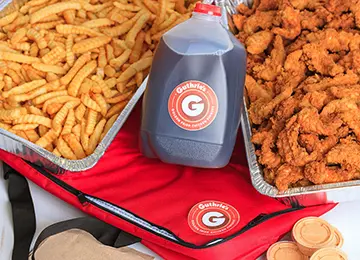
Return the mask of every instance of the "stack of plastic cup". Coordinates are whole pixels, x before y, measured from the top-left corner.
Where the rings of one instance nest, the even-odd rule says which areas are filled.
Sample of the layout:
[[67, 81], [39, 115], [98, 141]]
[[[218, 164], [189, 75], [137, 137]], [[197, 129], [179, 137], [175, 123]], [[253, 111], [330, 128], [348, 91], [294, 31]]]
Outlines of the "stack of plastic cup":
[[346, 260], [348, 259], [345, 253], [340, 249], [344, 242], [344, 240], [340, 232], [334, 227], [324, 220], [316, 217], [310, 217], [299, 220], [292, 229], [292, 238], [294, 242], [290, 241], [279, 242], [274, 244], [268, 249], [267, 256], [267, 260], [329, 260], [327, 259], [336, 260]]

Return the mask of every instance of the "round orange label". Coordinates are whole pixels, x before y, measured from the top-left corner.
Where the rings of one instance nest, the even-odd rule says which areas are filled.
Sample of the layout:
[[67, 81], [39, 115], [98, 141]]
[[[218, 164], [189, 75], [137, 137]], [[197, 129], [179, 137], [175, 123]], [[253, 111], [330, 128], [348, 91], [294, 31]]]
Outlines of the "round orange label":
[[190, 131], [197, 131], [207, 127], [215, 120], [218, 110], [218, 100], [216, 94], [210, 86], [200, 81], [190, 80], [178, 85], [171, 93], [168, 102], [168, 110], [171, 118], [176, 125], [183, 129]]
[[196, 233], [203, 235], [210, 236], [219, 235], [227, 232], [233, 228], [238, 224], [240, 220], [240, 216], [237, 210], [229, 204], [222, 202], [209, 200], [200, 202], [193, 206], [188, 215], [188, 223], [191, 229]]

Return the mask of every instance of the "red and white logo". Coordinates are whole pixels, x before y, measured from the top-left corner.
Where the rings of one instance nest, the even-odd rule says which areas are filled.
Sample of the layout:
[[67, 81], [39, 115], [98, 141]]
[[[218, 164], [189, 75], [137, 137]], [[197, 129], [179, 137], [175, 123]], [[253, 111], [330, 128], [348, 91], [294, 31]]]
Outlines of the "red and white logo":
[[196, 233], [209, 236], [219, 235], [227, 232], [233, 228], [238, 224], [240, 220], [240, 216], [237, 210], [229, 204], [223, 202], [208, 200], [210, 201], [203, 201], [196, 204], [190, 211], [188, 215], [188, 223], [191, 229]]
[[168, 111], [173, 122], [181, 128], [191, 131], [197, 131], [208, 127], [216, 117], [218, 110], [218, 100], [216, 94], [210, 86], [200, 81], [190, 80], [180, 84], [171, 92], [168, 102]]

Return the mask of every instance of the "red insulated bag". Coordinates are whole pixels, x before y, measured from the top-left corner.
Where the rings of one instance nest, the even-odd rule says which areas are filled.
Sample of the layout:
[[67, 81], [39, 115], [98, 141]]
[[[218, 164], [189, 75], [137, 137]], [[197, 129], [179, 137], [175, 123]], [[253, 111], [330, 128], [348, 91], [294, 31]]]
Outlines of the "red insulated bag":
[[259, 194], [251, 185], [242, 139], [239, 139], [230, 164], [223, 169], [202, 169], [166, 164], [142, 156], [138, 149], [138, 136], [140, 121], [140, 108], [138, 105], [98, 164], [91, 169], [83, 172], [67, 172], [57, 175], [6, 152], [0, 150], [0, 159], [24, 176], [51, 193], [87, 213], [122, 230], [142, 239], [142, 243], [166, 259], [256, 259], [273, 243], [290, 230], [294, 223], [301, 218], [308, 216], [319, 216], [332, 208], [334, 204], [321, 206], [303, 207], [297, 203], [286, 205], [272, 198]]

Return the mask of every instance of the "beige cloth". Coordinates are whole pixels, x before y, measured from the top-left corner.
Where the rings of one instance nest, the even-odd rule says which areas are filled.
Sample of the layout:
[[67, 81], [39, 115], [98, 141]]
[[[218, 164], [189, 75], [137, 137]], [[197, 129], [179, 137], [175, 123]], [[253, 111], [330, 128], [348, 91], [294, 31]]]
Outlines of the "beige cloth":
[[76, 229], [71, 229], [49, 237], [40, 244], [35, 253], [35, 260], [151, 260], [155, 257], [143, 253], [128, 247], [116, 248], [104, 245], [98, 241], [90, 234], [82, 230]]

